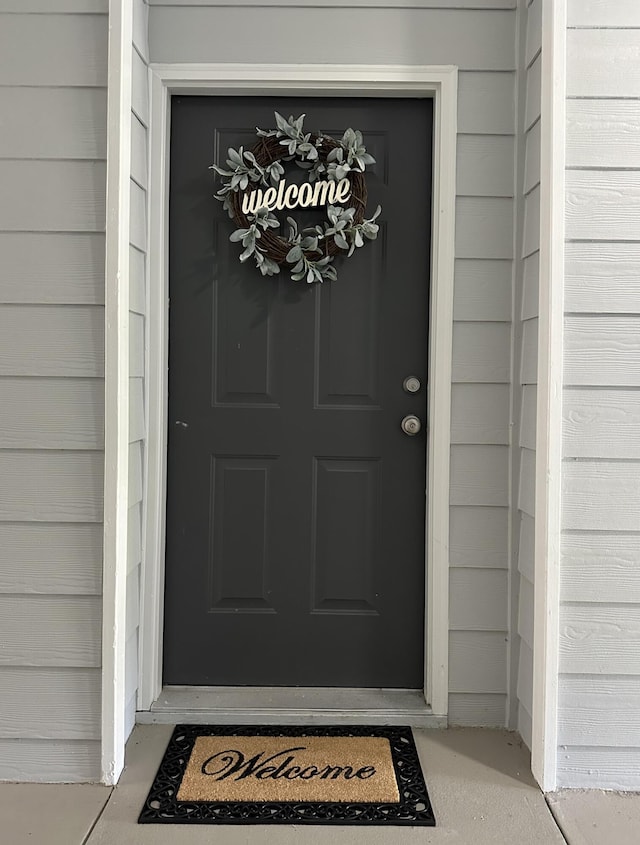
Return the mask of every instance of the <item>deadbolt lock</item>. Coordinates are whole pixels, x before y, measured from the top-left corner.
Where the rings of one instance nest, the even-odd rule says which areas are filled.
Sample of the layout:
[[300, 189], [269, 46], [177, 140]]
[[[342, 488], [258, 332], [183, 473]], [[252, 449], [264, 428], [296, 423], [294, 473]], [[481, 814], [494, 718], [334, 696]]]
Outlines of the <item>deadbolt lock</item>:
[[409, 376], [404, 379], [403, 384], [403, 388], [407, 393], [414, 394], [418, 392], [421, 388], [421, 383], [418, 377], [413, 376]]

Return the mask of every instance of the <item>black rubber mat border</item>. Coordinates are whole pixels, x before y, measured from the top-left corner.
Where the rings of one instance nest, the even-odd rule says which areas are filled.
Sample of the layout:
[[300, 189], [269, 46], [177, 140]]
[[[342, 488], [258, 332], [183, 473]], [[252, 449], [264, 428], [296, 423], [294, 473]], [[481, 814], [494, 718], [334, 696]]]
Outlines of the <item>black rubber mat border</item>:
[[[264, 726], [176, 725], [139, 817], [138, 823], [248, 825], [267, 824], [435, 826], [435, 818], [420, 764], [411, 728], [404, 726]], [[196, 802], [178, 801], [176, 797], [195, 741], [199, 736], [252, 736], [287, 737], [291, 736], [384, 737], [389, 740], [400, 799], [399, 803], [294, 802]]]

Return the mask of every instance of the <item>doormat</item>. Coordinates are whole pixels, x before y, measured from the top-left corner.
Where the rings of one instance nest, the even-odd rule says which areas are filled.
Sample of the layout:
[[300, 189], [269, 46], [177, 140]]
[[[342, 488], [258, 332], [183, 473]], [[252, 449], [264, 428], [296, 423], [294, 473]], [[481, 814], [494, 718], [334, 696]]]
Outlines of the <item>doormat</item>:
[[409, 727], [338, 727], [177, 725], [139, 817], [138, 823], [206, 824], [338, 824], [435, 826], [435, 821], [412, 734]]

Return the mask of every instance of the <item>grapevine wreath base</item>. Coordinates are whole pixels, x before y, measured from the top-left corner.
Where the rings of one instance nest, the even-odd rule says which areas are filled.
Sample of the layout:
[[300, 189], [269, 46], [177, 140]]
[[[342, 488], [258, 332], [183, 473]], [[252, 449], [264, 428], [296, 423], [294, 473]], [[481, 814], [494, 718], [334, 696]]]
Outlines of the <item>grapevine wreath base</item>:
[[[381, 212], [380, 205], [370, 219], [365, 218], [367, 199], [365, 168], [376, 161], [365, 149], [360, 131], [347, 129], [340, 141], [321, 133], [305, 133], [303, 127], [305, 115], [287, 120], [275, 111], [276, 129], [257, 130], [258, 142], [248, 150], [228, 148], [227, 170], [214, 164], [213, 168], [222, 179], [222, 186], [216, 195], [237, 227], [229, 240], [242, 243], [241, 263], [252, 257], [263, 276], [276, 275], [284, 266], [295, 281], [319, 282], [338, 279], [333, 259], [340, 255], [349, 257], [368, 240], [376, 240], [379, 227], [375, 221]], [[302, 206], [314, 206], [327, 203], [327, 220], [320, 224], [300, 230], [292, 217], [287, 216], [288, 237], [277, 233], [281, 223], [272, 210]], [[292, 161], [308, 173], [308, 182], [314, 189], [291, 185], [284, 191], [284, 162]]]

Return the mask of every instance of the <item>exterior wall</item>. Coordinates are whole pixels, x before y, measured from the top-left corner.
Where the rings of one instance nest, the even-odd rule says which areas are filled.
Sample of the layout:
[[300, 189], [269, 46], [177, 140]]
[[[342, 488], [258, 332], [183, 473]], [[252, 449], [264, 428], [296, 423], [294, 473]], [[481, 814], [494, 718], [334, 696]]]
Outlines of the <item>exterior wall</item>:
[[571, 0], [568, 7], [567, 58], [565, 341], [563, 416], [563, 481], [558, 742], [558, 786], [640, 789], [640, 552], [640, 234], [640, 66], [637, 59], [640, 40], [640, 5], [634, 0]]
[[[213, 62], [454, 64], [459, 66], [458, 187], [453, 367], [451, 479], [450, 721], [455, 724], [504, 725], [507, 692], [508, 630], [508, 589], [511, 295], [513, 246], [515, 44], [516, 0], [424, 0], [404, 9], [371, 0], [284, 3], [266, 2], [223, 4], [214, 0], [152, 0], [150, 7], [150, 50], [152, 62]], [[327, 7], [340, 6], [340, 26], [327, 30]], [[309, 38], [313, 32], [327, 32], [327, 38]]]
[[[83, 781], [100, 777], [100, 661], [104, 414], [104, 238], [108, 0], [0, 0], [0, 185], [0, 495], [0, 779]], [[402, 9], [380, 0], [272, 0], [151, 0], [151, 58], [156, 61], [448, 63], [460, 66], [454, 355], [452, 396], [450, 722], [503, 725], [512, 686], [511, 719], [530, 744], [532, 659], [534, 491], [539, 208], [540, 0], [418, 0]], [[569, 0], [568, 57], [563, 512], [557, 786], [640, 789], [640, 655], [640, 344], [640, 242], [638, 216], [640, 181], [640, 72], [636, 57], [640, 34], [640, 5], [634, 0]], [[131, 144], [131, 302], [129, 553], [126, 665], [127, 734], [133, 725], [136, 703], [145, 421], [144, 370], [148, 89], [145, 1], [135, 0]], [[309, 44], [308, 32], [324, 31], [327, 9], [340, 6], [341, 30]], [[522, 139], [514, 167], [514, 127]]]
[[0, 0], [0, 185], [0, 255], [0, 561], [0, 780], [97, 780], [100, 775], [100, 697], [104, 399], [104, 258], [107, 48], [107, 0]]
[[521, 0], [520, 13], [519, 147], [517, 236], [516, 249], [518, 257], [515, 272], [513, 398], [515, 427], [513, 465], [514, 506], [513, 513], [513, 550], [515, 562], [512, 590], [514, 629], [514, 677], [516, 688], [511, 719], [530, 748], [531, 742], [533, 660], [534, 533], [536, 406], [538, 313], [540, 186], [540, 106], [541, 18], [542, 0]]

